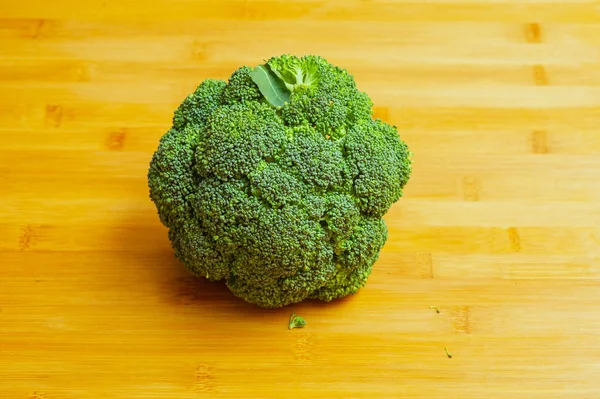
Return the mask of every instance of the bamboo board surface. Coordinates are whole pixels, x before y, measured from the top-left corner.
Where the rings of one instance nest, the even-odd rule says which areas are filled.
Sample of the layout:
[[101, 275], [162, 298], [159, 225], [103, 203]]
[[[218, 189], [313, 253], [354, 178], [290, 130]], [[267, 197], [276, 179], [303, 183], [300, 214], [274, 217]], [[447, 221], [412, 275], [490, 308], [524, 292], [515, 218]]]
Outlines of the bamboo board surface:
[[[462, 398], [512, 399], [523, 398], [600, 398], [600, 149], [600, 1], [559, 2], [516, 0], [482, 1], [241, 1], [76, 1], [4, 0], [0, 8], [0, 398], [90, 399], [95, 398]], [[330, 303], [308, 302], [276, 310], [262, 310], [237, 300], [225, 287], [192, 278], [173, 257], [166, 231], [148, 197], [146, 175], [149, 159], [180, 101], [205, 78], [226, 78], [235, 68], [286, 52], [319, 54], [353, 72], [360, 88], [372, 96], [377, 116], [395, 125], [414, 153], [414, 172], [403, 197], [385, 217], [391, 234], [368, 283], [356, 296]], [[287, 330], [287, 319], [292, 311], [303, 315], [309, 324], [303, 329]]]

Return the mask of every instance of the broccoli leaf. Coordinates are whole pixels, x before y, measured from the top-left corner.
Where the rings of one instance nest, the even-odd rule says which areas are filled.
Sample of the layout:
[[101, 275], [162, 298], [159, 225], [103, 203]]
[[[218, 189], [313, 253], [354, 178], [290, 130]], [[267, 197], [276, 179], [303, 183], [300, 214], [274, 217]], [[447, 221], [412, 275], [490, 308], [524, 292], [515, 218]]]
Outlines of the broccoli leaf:
[[276, 75], [273, 72], [267, 65], [260, 65], [253, 70], [250, 74], [251, 78], [257, 85], [260, 91], [267, 101], [268, 103], [277, 108], [283, 106], [290, 98], [290, 92], [283, 81]]

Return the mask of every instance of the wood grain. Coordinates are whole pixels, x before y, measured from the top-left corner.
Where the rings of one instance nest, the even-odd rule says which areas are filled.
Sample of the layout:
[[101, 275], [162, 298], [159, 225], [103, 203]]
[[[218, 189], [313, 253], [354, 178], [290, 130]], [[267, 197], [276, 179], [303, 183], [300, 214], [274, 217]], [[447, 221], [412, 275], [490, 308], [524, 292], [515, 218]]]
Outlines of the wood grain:
[[[592, 0], [406, 1], [402, 0], [298, 1], [125, 1], [108, 0], [74, 1], [8, 0], [0, 3], [0, 397], [8, 399], [175, 398], [396, 398], [579, 399], [600, 397], [600, 226], [600, 2]], [[225, 79], [234, 68], [285, 52], [319, 54], [353, 72], [360, 88], [372, 95], [376, 115], [396, 125], [415, 155], [414, 173], [403, 198], [385, 217], [391, 234], [367, 286], [354, 296], [328, 304], [308, 302], [278, 310], [264, 311], [235, 299], [223, 286], [191, 278], [174, 258], [165, 232], [148, 197], [146, 175], [149, 159], [180, 101], [206, 77]], [[288, 331], [287, 319], [294, 311], [309, 321], [305, 329]]]

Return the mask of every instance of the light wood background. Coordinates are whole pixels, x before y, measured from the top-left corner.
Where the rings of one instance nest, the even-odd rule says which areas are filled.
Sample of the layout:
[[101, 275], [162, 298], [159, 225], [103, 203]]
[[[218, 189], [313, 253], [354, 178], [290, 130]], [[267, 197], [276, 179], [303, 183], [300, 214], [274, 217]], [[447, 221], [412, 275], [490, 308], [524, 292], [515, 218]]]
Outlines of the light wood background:
[[[117, 398], [393, 398], [580, 399], [600, 396], [600, 1], [491, 1], [286, 1], [92, 0], [88, 1], [2, 0], [0, 12], [0, 398], [74, 399]], [[173, 257], [166, 234], [148, 197], [146, 175], [149, 159], [180, 101], [205, 78], [226, 78], [235, 68], [286, 52], [319, 54], [350, 70], [376, 103], [376, 115], [396, 125], [415, 154], [414, 173], [403, 198], [386, 216], [391, 235], [367, 286], [355, 296], [329, 304], [310, 302], [278, 310], [262, 310], [237, 300], [225, 287], [192, 279]], [[303, 330], [287, 330], [287, 318], [293, 310], [306, 318], [308, 325]]]

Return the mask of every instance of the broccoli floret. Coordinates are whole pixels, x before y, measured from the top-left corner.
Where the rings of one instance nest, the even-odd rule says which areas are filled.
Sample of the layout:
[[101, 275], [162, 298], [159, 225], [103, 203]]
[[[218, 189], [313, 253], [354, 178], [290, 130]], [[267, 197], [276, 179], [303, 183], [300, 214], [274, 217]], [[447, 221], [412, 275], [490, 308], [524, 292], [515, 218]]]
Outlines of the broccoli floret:
[[372, 102], [367, 94], [359, 91], [352, 75], [347, 71], [330, 64], [322, 57], [281, 55], [254, 69], [244, 66], [233, 72], [227, 81], [206, 80], [175, 109], [172, 126], [161, 139], [150, 163], [148, 178], [151, 199], [155, 204], [161, 222], [167, 227], [175, 255], [192, 274], [215, 281], [223, 281], [236, 296], [264, 308], [276, 308], [311, 298], [327, 301], [353, 294], [365, 284], [387, 238], [387, 229], [382, 217], [402, 195], [411, 173], [410, 152], [394, 126], [372, 118]]
[[288, 130], [288, 136], [290, 138], [281, 157], [284, 165], [294, 173], [300, 179], [304, 181], [315, 189], [325, 189], [337, 186], [341, 184], [344, 161], [340, 142], [335, 142], [326, 139], [314, 129], [306, 125], [302, 125]]
[[370, 218], [364, 217], [355, 226], [350, 237], [342, 241], [338, 241], [337, 271], [334, 277], [328, 281], [326, 285], [311, 294], [311, 298], [321, 299], [327, 301], [349, 295], [359, 290], [366, 282], [371, 272], [372, 266], [378, 258], [380, 251], [387, 240], [387, 229], [383, 220], [379, 218]]
[[394, 202], [398, 201], [402, 195], [402, 190], [408, 181], [412, 166], [406, 161], [409, 157], [408, 147], [401, 141], [395, 128], [379, 120], [362, 120], [349, 129], [345, 142], [345, 150], [347, 154], [347, 171], [354, 179], [353, 193], [360, 202], [361, 210], [367, 214], [380, 217], [384, 215]]
[[236, 70], [230, 77], [223, 93], [221, 101], [223, 105], [228, 104], [232, 104], [243, 103], [247, 101], [259, 100], [262, 97], [257, 86], [253, 81], [250, 75], [252, 68], [245, 66]]
[[223, 247], [218, 242], [217, 237], [208, 235], [209, 231], [204, 228], [198, 220], [193, 219], [189, 219], [176, 229], [170, 229], [169, 234], [177, 258], [185, 264], [190, 272], [199, 277], [205, 277], [210, 280], [217, 281], [227, 277], [229, 273], [229, 268], [230, 260], [227, 253], [222, 251]]
[[173, 129], [180, 130], [189, 125], [202, 130], [207, 119], [220, 104], [226, 84], [222, 81], [207, 79], [198, 86], [194, 93], [190, 94], [180, 105], [174, 113], [173, 122]]
[[203, 175], [214, 175], [222, 179], [234, 178], [240, 178], [247, 175], [254, 170], [261, 160], [273, 158], [281, 149], [281, 145], [285, 137], [285, 129], [274, 109], [267, 104], [256, 102], [247, 102], [237, 104], [218, 107], [208, 119], [196, 152], [196, 160], [199, 173]]

